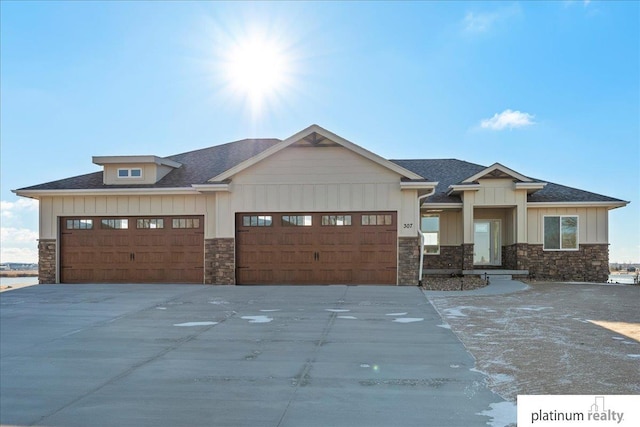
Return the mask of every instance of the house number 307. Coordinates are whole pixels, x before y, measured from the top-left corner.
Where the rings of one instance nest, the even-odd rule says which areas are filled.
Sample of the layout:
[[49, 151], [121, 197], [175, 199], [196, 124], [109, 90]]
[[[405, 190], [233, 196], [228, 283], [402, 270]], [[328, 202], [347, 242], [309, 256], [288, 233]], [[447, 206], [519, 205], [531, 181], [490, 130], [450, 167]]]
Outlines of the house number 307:
[[404, 226], [405, 229], [411, 229], [413, 227], [413, 223], [405, 223]]

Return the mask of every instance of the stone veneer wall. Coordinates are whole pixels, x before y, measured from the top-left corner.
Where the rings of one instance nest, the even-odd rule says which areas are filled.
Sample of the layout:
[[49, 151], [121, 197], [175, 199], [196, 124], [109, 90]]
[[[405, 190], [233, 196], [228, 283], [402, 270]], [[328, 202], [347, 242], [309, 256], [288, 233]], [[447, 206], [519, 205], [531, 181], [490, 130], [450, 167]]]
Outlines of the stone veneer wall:
[[39, 284], [52, 284], [56, 283], [56, 263], [57, 259], [56, 252], [56, 239], [40, 239], [38, 243], [38, 253], [39, 257], [38, 270], [38, 276]]
[[474, 268], [473, 260], [474, 258], [474, 244], [463, 244], [462, 246], [463, 258], [463, 270], [473, 270]]
[[398, 285], [411, 285], [416, 286], [418, 285], [419, 261], [419, 237], [398, 237], [398, 244], [399, 251], [398, 258]]
[[432, 254], [425, 254], [423, 264], [424, 269], [453, 270], [462, 270], [463, 252], [462, 246], [440, 246], [440, 254], [436, 255]]
[[235, 238], [215, 238], [213, 239], [205, 239], [205, 283], [209, 284], [228, 285], [235, 285]]
[[609, 272], [608, 259], [608, 244], [580, 244], [578, 251], [544, 251], [542, 245], [528, 245], [528, 268], [531, 277], [544, 280], [575, 281], [598, 282], [605, 283], [608, 279]]
[[502, 247], [502, 265], [504, 269], [519, 270], [527, 270], [529, 265], [528, 250], [528, 244], [519, 243]]

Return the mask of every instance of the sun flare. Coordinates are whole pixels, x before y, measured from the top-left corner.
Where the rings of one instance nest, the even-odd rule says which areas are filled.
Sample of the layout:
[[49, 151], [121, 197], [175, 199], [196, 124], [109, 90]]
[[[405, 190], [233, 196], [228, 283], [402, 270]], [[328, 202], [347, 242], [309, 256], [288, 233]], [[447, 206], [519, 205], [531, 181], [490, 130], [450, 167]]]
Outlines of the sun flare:
[[233, 93], [244, 97], [248, 103], [253, 113], [258, 113], [262, 109], [265, 102], [272, 101], [285, 90], [290, 72], [290, 63], [284, 48], [275, 41], [264, 38], [254, 37], [233, 44], [229, 49], [225, 63], [225, 78], [229, 87]]

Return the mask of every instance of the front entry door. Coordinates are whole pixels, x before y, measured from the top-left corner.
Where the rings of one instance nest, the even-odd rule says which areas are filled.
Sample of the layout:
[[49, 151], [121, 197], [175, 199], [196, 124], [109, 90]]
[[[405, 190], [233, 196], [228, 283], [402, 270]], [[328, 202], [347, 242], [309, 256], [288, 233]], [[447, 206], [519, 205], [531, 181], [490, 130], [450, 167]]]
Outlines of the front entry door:
[[501, 265], [501, 245], [500, 220], [474, 220], [474, 265]]

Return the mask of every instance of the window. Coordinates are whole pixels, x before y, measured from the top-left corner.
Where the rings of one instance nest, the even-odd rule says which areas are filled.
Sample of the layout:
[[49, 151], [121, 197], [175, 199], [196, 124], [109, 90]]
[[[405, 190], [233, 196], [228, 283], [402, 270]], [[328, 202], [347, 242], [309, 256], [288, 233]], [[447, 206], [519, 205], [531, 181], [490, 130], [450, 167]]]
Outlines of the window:
[[128, 229], [128, 219], [102, 219], [101, 222], [101, 228], [106, 229]]
[[421, 219], [420, 228], [424, 237], [424, 250], [425, 254], [440, 254], [439, 223], [440, 217], [436, 214], [422, 214]]
[[137, 228], [140, 229], [160, 229], [164, 228], [164, 220], [160, 218], [161, 219], [137, 219]]
[[118, 176], [118, 178], [142, 178], [142, 169], [140, 168], [119, 168], [117, 172]]
[[544, 216], [544, 250], [578, 250], [578, 216]]
[[172, 221], [172, 227], [175, 229], [185, 229], [198, 228], [200, 227], [198, 218], [174, 218]]
[[272, 215], [244, 215], [243, 218], [243, 226], [248, 227], [268, 227], [272, 226]]
[[322, 215], [322, 226], [351, 226], [351, 215]]
[[93, 220], [91, 219], [68, 219], [66, 222], [66, 228], [69, 229], [92, 229], [93, 227]]
[[282, 215], [282, 226], [312, 226], [312, 215]]
[[392, 215], [388, 214], [375, 214], [377, 215], [371, 214], [372, 215], [366, 214], [362, 214], [361, 224], [364, 226], [375, 226], [388, 225], [392, 225]]

